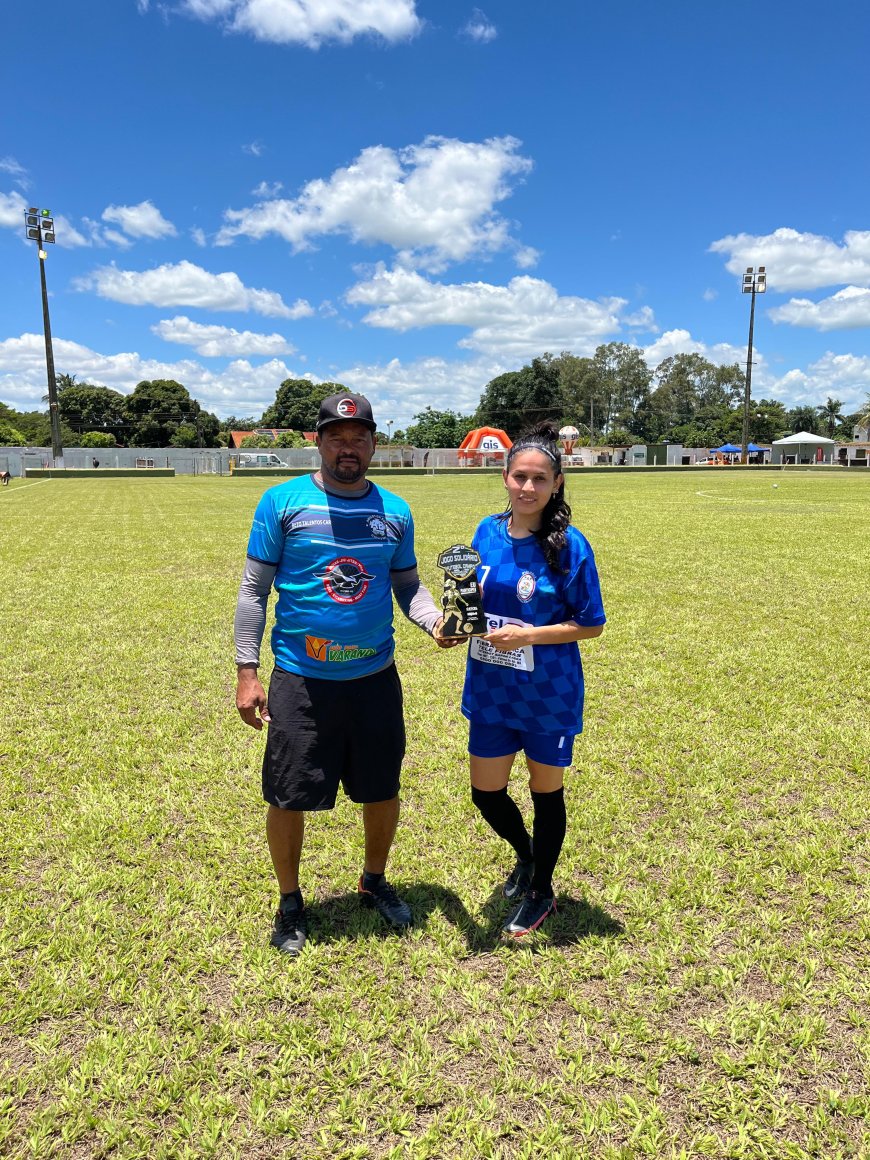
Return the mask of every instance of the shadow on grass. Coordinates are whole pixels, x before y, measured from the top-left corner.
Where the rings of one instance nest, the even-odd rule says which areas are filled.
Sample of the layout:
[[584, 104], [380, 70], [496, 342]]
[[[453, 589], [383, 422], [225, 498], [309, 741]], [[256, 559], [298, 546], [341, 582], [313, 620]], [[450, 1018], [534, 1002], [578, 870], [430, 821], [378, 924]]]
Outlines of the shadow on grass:
[[[599, 906], [563, 895], [557, 896], [557, 913], [547, 921], [541, 936], [519, 939], [506, 939], [501, 935], [502, 926], [514, 907], [502, 897], [500, 888], [495, 888], [475, 920], [455, 892], [435, 883], [418, 883], [411, 885], [399, 885], [399, 892], [412, 909], [414, 929], [425, 929], [432, 914], [438, 911], [462, 935], [470, 953], [490, 952], [498, 946], [560, 946], [573, 944], [590, 937], [614, 937], [624, 933], [624, 927]], [[346, 893], [311, 903], [307, 906], [312, 941], [323, 943], [373, 936], [385, 938], [402, 937], [404, 932], [388, 926], [375, 911], [362, 906], [358, 894]]]

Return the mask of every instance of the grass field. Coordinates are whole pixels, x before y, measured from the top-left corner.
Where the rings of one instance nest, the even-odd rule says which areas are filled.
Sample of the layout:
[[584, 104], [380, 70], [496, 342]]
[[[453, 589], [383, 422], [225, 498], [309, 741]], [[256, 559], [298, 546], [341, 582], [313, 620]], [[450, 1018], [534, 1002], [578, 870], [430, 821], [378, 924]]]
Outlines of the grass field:
[[[3, 635], [0, 771], [2, 928], [0, 944], [0, 1155], [17, 1158], [391, 1158], [870, 1157], [870, 1017], [868, 847], [870, 474], [602, 474], [568, 481], [576, 522], [596, 548], [610, 625], [585, 648], [587, 724], [568, 783], [569, 832], [557, 875], [559, 917], [534, 945], [502, 945], [497, 934], [505, 909], [495, 890], [512, 861], [473, 813], [467, 790], [460, 651], [443, 653], [405, 621], [396, 626], [409, 729], [403, 817], [390, 874], [414, 907], [416, 924], [406, 937], [386, 933], [352, 896], [361, 860], [359, 816], [347, 803], [309, 823], [303, 885], [311, 908], [310, 942], [299, 961], [285, 961], [267, 946], [275, 895], [258, 797], [261, 737], [243, 727], [233, 708], [232, 616], [251, 514], [266, 480], [18, 481], [0, 493]], [[423, 578], [436, 584], [435, 554], [503, 505], [500, 478], [398, 478], [395, 487], [413, 505]]]

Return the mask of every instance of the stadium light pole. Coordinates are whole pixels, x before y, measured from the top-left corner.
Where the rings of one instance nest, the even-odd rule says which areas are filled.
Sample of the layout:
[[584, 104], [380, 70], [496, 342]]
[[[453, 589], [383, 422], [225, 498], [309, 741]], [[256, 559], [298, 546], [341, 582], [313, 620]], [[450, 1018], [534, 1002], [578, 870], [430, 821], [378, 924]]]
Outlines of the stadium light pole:
[[389, 466], [392, 466], [391, 449], [391, 432], [394, 420], [389, 418], [386, 422], [388, 433], [388, 462]]
[[25, 211], [25, 229], [27, 239], [37, 242], [41, 284], [50, 422], [52, 446], [53, 467], [62, 469], [64, 465], [64, 455], [62, 443], [56, 381], [51, 334], [45, 268], [46, 252], [43, 245], [55, 243], [55, 228], [53, 219], [49, 210], [32, 207]]
[[751, 389], [751, 379], [753, 344], [754, 316], [756, 294], [766, 292], [766, 266], [759, 266], [756, 271], [753, 267], [748, 267], [743, 277], [742, 293], [751, 293], [751, 300], [748, 347], [745, 381], [742, 434], [742, 444], [741, 463], [745, 465], [748, 461], [749, 423], [749, 413]]

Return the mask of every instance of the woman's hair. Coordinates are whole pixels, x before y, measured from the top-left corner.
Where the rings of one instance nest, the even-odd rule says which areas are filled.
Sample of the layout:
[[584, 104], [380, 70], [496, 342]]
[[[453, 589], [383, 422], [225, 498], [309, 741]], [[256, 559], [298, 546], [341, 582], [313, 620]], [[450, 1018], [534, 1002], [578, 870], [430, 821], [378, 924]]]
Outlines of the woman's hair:
[[[542, 512], [540, 528], [534, 533], [543, 550], [548, 566], [554, 571], [565, 574], [569, 570], [560, 564], [560, 554], [566, 545], [566, 531], [570, 523], [571, 510], [564, 497], [564, 476], [556, 491], [548, 501]], [[510, 470], [511, 462], [518, 453], [531, 450], [541, 452], [551, 461], [555, 478], [563, 473], [557, 430], [550, 421], [543, 421], [520, 436], [508, 452], [506, 459], [506, 470]]]

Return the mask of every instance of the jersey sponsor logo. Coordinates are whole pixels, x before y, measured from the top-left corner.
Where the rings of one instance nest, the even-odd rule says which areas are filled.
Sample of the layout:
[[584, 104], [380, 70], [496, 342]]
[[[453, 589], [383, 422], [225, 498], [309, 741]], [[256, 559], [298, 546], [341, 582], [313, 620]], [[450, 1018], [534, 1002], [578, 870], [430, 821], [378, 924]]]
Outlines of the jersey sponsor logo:
[[531, 600], [536, 588], [536, 579], [534, 575], [528, 571], [524, 571], [517, 581], [516, 589], [517, 597], [521, 602], [526, 603]]
[[327, 595], [333, 600], [342, 604], [356, 603], [364, 597], [371, 581], [376, 577], [366, 572], [362, 564], [353, 557], [343, 556], [330, 562], [323, 572], [317, 574], [317, 578], [322, 579]]
[[335, 643], [328, 639], [306, 636], [306, 655], [312, 659], [325, 663], [342, 663], [369, 658], [375, 655], [377, 650], [373, 647]]
[[384, 519], [378, 515], [371, 515], [366, 522], [371, 532], [374, 537], [382, 539], [387, 536], [387, 525]]
[[337, 404], [336, 409], [339, 414], [345, 418], [350, 418], [357, 414], [357, 405], [352, 399], [346, 398], [340, 400]]
[[326, 658], [326, 647], [331, 643], [329, 639], [324, 639], [306, 635], [305, 640], [306, 654], [309, 658], [324, 662]]

